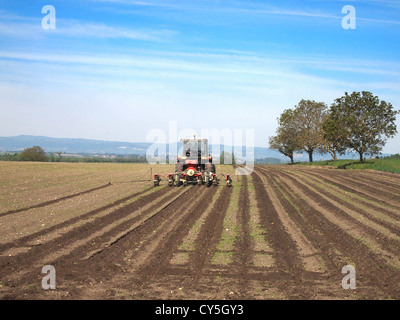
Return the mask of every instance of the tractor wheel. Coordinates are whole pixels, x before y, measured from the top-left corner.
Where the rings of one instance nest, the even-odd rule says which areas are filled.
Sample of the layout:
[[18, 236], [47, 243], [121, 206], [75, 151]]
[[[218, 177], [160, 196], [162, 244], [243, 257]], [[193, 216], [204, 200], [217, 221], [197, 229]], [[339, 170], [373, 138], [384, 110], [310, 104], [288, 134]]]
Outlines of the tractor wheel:
[[175, 183], [176, 187], [179, 187], [181, 182], [180, 179], [181, 181], [181, 175], [179, 174], [178, 173], [175, 177], [176, 181], [175, 179]]
[[212, 179], [209, 179], [211, 178], [207, 175], [205, 179], [206, 183], [206, 186], [209, 187], [210, 187], [212, 183]]

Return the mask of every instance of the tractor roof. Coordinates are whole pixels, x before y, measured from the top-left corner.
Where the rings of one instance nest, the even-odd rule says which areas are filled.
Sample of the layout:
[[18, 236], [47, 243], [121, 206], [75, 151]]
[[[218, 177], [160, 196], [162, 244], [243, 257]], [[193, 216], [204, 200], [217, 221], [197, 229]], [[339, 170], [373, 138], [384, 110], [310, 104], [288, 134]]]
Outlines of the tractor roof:
[[184, 138], [186, 139], [181, 139], [181, 141], [185, 143], [188, 142], [208, 142], [208, 139], [202, 138]]

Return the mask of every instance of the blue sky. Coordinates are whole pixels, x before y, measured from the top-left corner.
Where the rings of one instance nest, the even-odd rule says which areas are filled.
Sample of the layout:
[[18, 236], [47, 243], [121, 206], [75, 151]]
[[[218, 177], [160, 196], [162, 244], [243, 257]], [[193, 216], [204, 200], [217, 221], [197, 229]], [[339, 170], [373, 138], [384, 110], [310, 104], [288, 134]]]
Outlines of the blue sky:
[[[393, 104], [396, 109], [400, 109], [400, 1], [363, 0], [358, 1], [322, 0], [287, 1], [131, 0], [29, 1], [0, 1], [0, 136], [28, 134], [62, 137], [130, 141], [145, 141], [148, 131], [158, 128], [168, 132], [169, 121], [178, 121], [178, 131], [189, 128], [199, 132], [203, 129], [254, 129], [256, 146], [267, 146], [268, 137], [275, 133], [277, 118], [284, 109], [294, 107], [302, 98], [331, 103], [346, 92], [366, 90]], [[342, 7], [352, 4], [356, 11], [356, 30], [342, 29]], [[56, 30], [42, 29], [43, 10], [44, 5], [53, 5], [56, 11]], [[400, 154], [400, 134], [387, 142], [384, 152]], [[400, 132], [400, 120], [397, 125]]]

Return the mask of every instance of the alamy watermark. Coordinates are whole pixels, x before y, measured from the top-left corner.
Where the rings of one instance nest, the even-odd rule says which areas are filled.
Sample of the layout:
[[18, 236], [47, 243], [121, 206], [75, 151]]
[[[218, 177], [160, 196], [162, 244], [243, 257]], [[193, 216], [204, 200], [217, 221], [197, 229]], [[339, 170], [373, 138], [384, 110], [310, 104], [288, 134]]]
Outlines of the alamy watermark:
[[355, 267], [354, 267], [351, 265], [347, 265], [342, 268], [342, 272], [343, 274], [347, 274], [342, 280], [342, 288], [346, 290], [349, 289], [356, 289], [356, 272]]
[[41, 12], [44, 14], [46, 14], [47, 15], [43, 17], [42, 22], [42, 27], [44, 30], [55, 29], [56, 29], [56, 11], [53, 5], [44, 5]]
[[209, 150], [209, 154], [202, 154], [204, 163], [208, 162], [209, 155], [212, 156], [213, 163], [220, 164], [220, 155], [224, 151], [224, 164], [234, 164], [243, 165], [235, 170], [237, 175], [247, 175], [252, 173], [254, 168], [254, 129], [248, 129], [244, 130], [240, 129], [201, 129], [199, 133], [192, 129], [185, 129], [178, 132], [178, 126], [177, 121], [169, 121], [168, 135], [164, 130], [158, 129], [153, 129], [147, 132], [146, 142], [153, 142], [146, 152], [146, 159], [149, 164], [166, 164], [167, 162], [171, 164], [176, 164], [178, 155], [182, 155], [182, 147], [178, 151], [178, 139], [183, 138], [200, 138], [208, 140]]
[[47, 275], [43, 277], [42, 282], [42, 287], [45, 291], [46, 290], [52, 289], [52, 290], [56, 289], [56, 271], [53, 265], [46, 265], [42, 268], [41, 272], [42, 274], [46, 274]]
[[356, 29], [356, 10], [354, 6], [350, 5], [347, 5], [342, 8], [342, 14], [346, 14], [346, 15], [342, 20], [342, 28], [346, 30], [351, 29]]

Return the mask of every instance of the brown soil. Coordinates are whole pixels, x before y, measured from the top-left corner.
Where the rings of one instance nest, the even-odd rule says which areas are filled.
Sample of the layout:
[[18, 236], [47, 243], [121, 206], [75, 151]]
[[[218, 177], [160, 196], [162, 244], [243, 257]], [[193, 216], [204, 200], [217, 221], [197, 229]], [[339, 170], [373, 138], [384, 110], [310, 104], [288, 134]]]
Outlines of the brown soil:
[[[156, 187], [149, 186], [132, 192], [114, 201], [80, 213], [41, 229], [0, 244], [0, 299], [400, 299], [399, 229], [400, 215], [396, 212], [400, 207], [397, 201], [399, 196], [395, 189], [400, 183], [399, 176], [372, 172], [344, 172], [333, 169], [327, 169], [281, 166], [257, 166], [251, 176], [235, 179], [231, 189], [222, 183], [218, 186]], [[55, 204], [61, 209], [64, 200], [75, 201], [89, 194], [100, 195], [106, 184], [98, 187], [63, 195], [39, 204], [31, 203], [22, 208], [6, 210], [0, 216], [0, 224], [14, 217], [13, 224], [18, 225], [33, 208], [46, 207]], [[217, 248], [225, 231], [224, 218], [233, 212], [236, 229], [233, 248], [224, 252]], [[43, 265], [55, 266], [57, 289], [44, 291], [41, 286]], [[342, 267], [350, 264], [356, 268], [356, 290], [342, 288]], [[230, 257], [227, 263], [213, 259], [216, 253]], [[264, 259], [269, 264], [256, 264], [257, 259]], [[231, 211], [232, 203], [237, 204], [237, 210]], [[185, 239], [190, 239], [190, 246], [184, 246]], [[374, 183], [368, 186], [368, 176]], [[261, 232], [253, 235], [256, 229]]]

